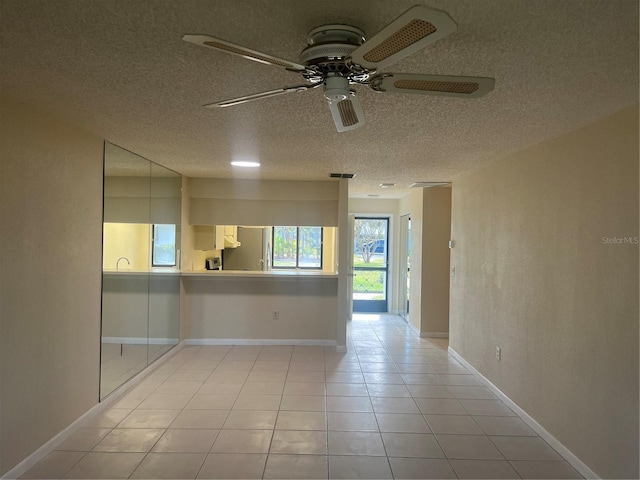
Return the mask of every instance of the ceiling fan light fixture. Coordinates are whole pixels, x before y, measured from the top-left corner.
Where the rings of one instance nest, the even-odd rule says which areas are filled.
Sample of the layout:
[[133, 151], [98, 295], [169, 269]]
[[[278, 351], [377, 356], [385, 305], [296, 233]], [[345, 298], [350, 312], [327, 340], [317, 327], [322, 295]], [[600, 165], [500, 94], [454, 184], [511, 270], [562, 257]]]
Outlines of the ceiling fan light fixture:
[[340, 76], [331, 76], [326, 78], [325, 83], [325, 89], [324, 94], [327, 99], [334, 102], [339, 102], [348, 98], [350, 93], [349, 88], [349, 81], [347, 78]]

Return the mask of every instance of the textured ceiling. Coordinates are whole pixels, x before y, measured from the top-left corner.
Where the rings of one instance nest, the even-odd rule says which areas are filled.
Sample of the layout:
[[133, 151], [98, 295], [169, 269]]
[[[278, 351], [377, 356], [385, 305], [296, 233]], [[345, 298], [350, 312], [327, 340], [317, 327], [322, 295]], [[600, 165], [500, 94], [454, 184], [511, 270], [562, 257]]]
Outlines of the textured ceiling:
[[[353, 172], [352, 195], [402, 196], [414, 181], [449, 181], [459, 174], [480, 167], [497, 158], [585, 125], [638, 101], [638, 0], [399, 0], [393, 1], [265, 0], [0, 0], [0, 86], [5, 94], [64, 117], [125, 148], [188, 176], [251, 177], [282, 179], [327, 179], [330, 172]], [[368, 124], [356, 131], [337, 133], [321, 89], [278, 97], [224, 109], [204, 109], [201, 104], [301, 83], [298, 74], [182, 42], [182, 34], [207, 34], [294, 61], [305, 46], [308, 31], [321, 24], [344, 23], [360, 27], [370, 37], [415, 3], [446, 10], [458, 24], [457, 32], [385, 69], [396, 72], [486, 76], [496, 78], [496, 90], [478, 100], [376, 93], [363, 86], [358, 89]], [[259, 171], [239, 171], [229, 166], [231, 159], [255, 158], [263, 164]], [[379, 189], [380, 182], [396, 182], [396, 189]]]

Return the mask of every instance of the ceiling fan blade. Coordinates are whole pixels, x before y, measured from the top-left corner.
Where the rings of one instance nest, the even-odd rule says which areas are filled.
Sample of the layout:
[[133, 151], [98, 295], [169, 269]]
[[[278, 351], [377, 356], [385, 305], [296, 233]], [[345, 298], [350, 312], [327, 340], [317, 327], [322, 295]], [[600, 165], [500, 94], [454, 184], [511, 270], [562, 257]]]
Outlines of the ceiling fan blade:
[[272, 90], [255, 94], [222, 101], [204, 105], [204, 107], [210, 108], [221, 107], [227, 107], [245, 103], [266, 98], [268, 98], [285, 94], [306, 91], [315, 88], [323, 84], [319, 83], [320, 84], [305, 85], [290, 87], [286, 87], [274, 90]]
[[182, 40], [201, 46], [208, 47], [223, 51], [240, 56], [247, 59], [266, 64], [274, 65], [283, 67], [289, 70], [298, 71], [304, 71], [308, 69], [300, 64], [276, 57], [231, 43], [220, 39], [205, 35], [184, 35]]
[[352, 92], [346, 99], [338, 101], [329, 100], [329, 107], [338, 132], [342, 132], [352, 130], [363, 126], [365, 122], [364, 114], [359, 100], [354, 93]]
[[394, 73], [376, 75], [370, 78], [369, 84], [372, 89], [379, 92], [384, 92], [449, 96], [464, 98], [475, 98], [483, 96], [493, 90], [496, 79], [485, 77], [451, 76]]
[[418, 50], [452, 33], [457, 29], [457, 25], [446, 12], [423, 6], [414, 6], [397, 18], [351, 53], [352, 62], [368, 69], [378, 69], [393, 63]]

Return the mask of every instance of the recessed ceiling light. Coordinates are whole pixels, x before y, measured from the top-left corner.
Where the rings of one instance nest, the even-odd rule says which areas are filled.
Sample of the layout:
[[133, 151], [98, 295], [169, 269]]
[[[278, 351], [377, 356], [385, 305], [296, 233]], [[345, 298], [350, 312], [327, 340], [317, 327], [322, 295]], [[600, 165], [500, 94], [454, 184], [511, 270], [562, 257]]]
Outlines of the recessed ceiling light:
[[395, 183], [381, 183], [378, 185], [382, 188], [393, 188], [395, 185]]
[[251, 161], [232, 161], [231, 164], [232, 166], [248, 168], [252, 168], [259, 167], [260, 163], [259, 162]]

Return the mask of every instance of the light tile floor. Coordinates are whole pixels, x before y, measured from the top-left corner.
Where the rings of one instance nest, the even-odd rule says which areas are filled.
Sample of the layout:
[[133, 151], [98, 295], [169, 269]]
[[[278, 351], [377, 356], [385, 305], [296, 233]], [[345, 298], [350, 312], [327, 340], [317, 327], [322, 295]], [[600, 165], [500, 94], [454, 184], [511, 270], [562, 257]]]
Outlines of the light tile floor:
[[179, 478], [183, 479], [252, 478], [344, 479], [351, 478], [582, 478], [567, 462], [448, 353], [446, 339], [419, 339], [400, 317], [389, 315], [356, 315], [351, 323], [348, 353], [336, 353], [334, 348], [298, 346], [186, 346], [107, 410], [95, 416], [21, 478]]

